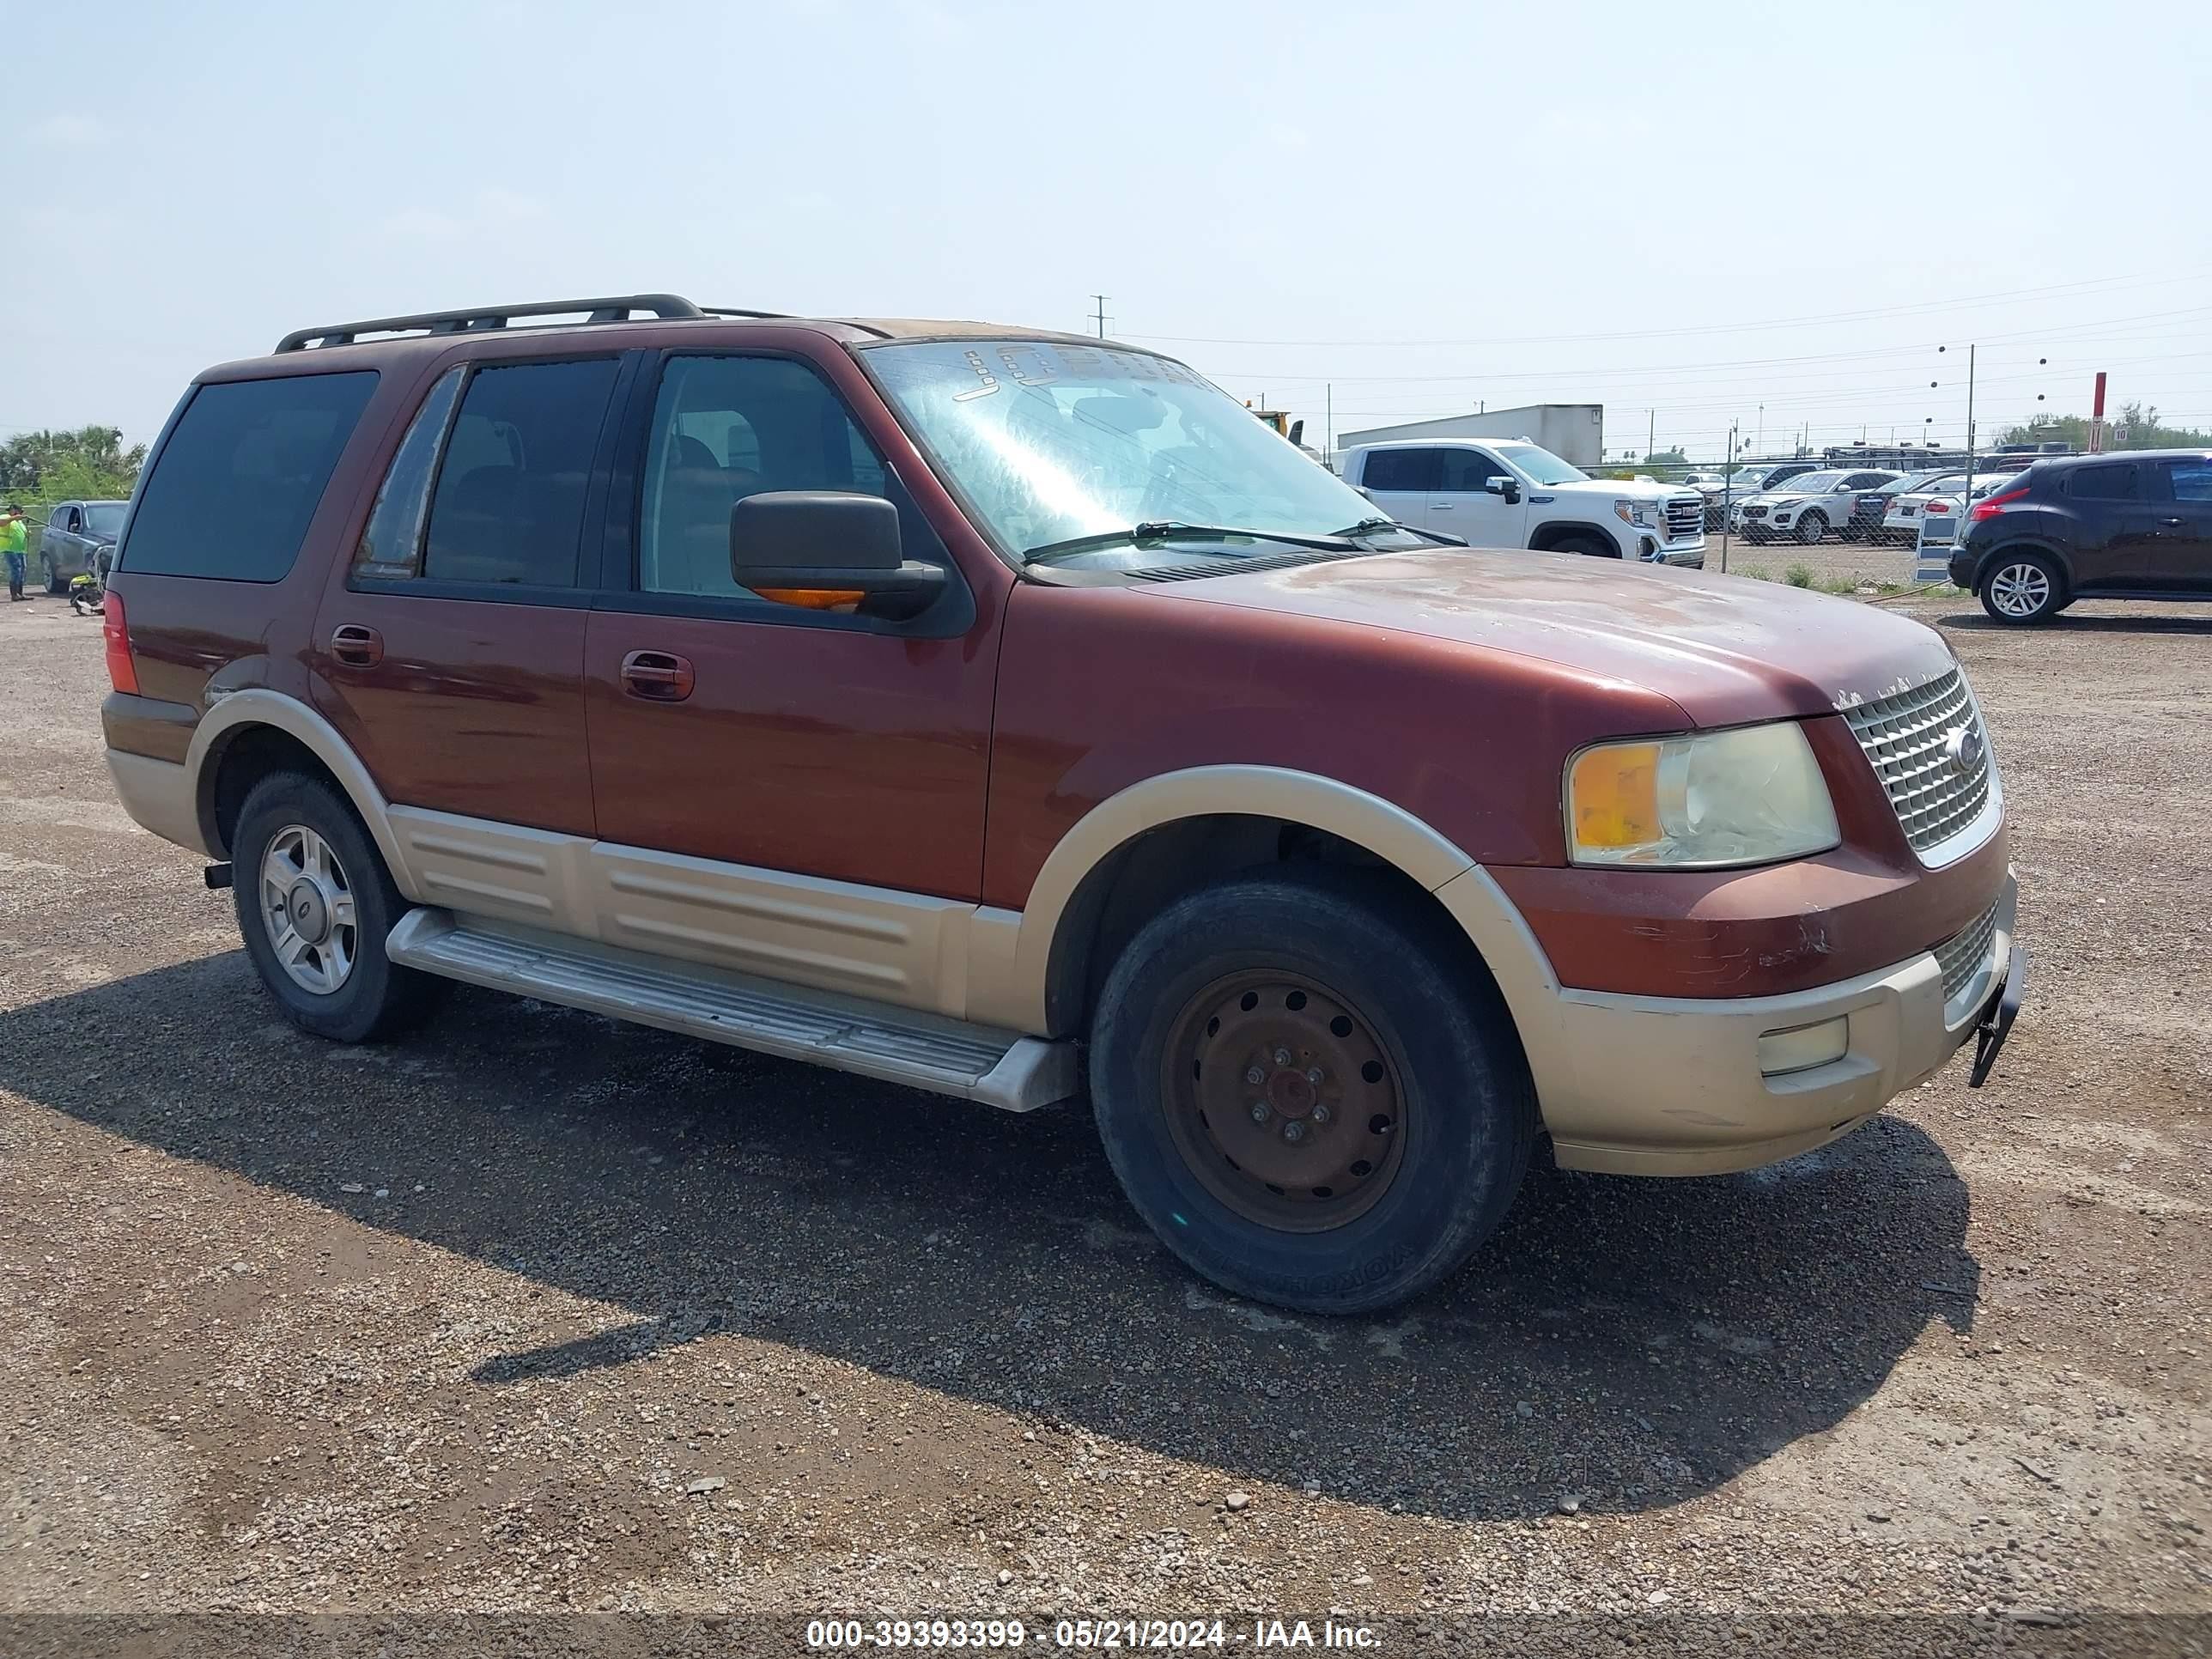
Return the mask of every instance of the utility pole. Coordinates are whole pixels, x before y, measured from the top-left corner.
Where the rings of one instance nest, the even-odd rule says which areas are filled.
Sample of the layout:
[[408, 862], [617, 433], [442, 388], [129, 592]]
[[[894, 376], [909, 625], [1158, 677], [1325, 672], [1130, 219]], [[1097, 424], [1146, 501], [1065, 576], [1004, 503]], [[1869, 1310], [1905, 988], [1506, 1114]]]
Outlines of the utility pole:
[[1647, 446], [1644, 460], [1648, 463], [1656, 447], [1656, 410], [1647, 410], [1648, 419]]
[[1763, 404], [1758, 406], [1758, 418], [1754, 444], [1754, 448], [1763, 453]]
[[1103, 340], [1106, 335], [1107, 317], [1103, 311], [1103, 302], [1110, 296], [1095, 293], [1092, 297], [1097, 303], [1095, 317], [1097, 336]]
[[1726, 574], [1728, 567], [1733, 502], [1733, 487], [1740, 449], [1740, 422], [1733, 422], [1729, 430], [1728, 447], [1728, 463], [1723, 471], [1723, 491], [1722, 534], [1721, 572]]
[[1333, 383], [1325, 383], [1325, 421], [1323, 456], [1325, 465], [1334, 471], [1333, 412]]

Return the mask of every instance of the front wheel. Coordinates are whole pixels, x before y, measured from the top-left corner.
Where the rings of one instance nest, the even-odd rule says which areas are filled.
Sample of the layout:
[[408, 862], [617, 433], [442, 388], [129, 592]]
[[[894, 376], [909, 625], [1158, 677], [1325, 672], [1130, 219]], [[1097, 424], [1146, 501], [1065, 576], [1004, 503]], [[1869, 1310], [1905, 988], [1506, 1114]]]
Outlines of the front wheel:
[[1816, 510], [1802, 516], [1796, 529], [1800, 543], [1809, 545], [1818, 544], [1825, 538], [1828, 526], [1825, 515]]
[[2053, 563], [2039, 554], [2001, 555], [1982, 582], [1979, 598], [1987, 614], [2002, 623], [2021, 625], [2045, 621], [2071, 602], [2064, 596], [2063, 578]]
[[1618, 547], [1607, 541], [1589, 535], [1571, 535], [1561, 538], [1551, 550], [1569, 554], [1595, 557], [1622, 557]]
[[299, 774], [275, 773], [257, 782], [243, 804], [233, 842], [234, 897], [243, 942], [263, 980], [290, 1022], [316, 1035], [349, 1043], [394, 1034], [428, 1013], [447, 981], [393, 964], [385, 953], [385, 939], [405, 908], [380, 854], [348, 803], [327, 782]]
[[50, 595], [58, 596], [66, 594], [69, 588], [69, 579], [58, 574], [51, 561], [46, 561], [47, 590]]
[[1390, 1306], [1432, 1285], [1459, 1267], [1501, 1220], [1524, 1173], [1537, 1124], [1533, 1088], [1511, 1021], [1470, 948], [1405, 896], [1330, 869], [1243, 877], [1177, 900], [1145, 927], [1123, 952], [1102, 991], [1090, 1054], [1093, 1104], [1107, 1155], [1133, 1206], [1173, 1253], [1200, 1274], [1240, 1296], [1312, 1312], [1352, 1315]]

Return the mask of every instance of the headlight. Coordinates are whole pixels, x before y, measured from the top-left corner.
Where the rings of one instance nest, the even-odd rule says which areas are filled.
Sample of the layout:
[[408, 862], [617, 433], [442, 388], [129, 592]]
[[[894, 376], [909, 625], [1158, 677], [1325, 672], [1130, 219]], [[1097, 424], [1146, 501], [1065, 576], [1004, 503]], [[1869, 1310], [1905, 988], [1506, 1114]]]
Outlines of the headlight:
[[1716, 868], [1767, 863], [1828, 850], [1840, 843], [1838, 827], [1825, 780], [1801, 727], [1792, 721], [1670, 738], [1603, 744], [1583, 750], [1570, 762], [1565, 790], [1570, 861], [1582, 865]]
[[1613, 504], [1616, 515], [1625, 522], [1643, 528], [1652, 527], [1653, 507], [1648, 502], [1617, 499]]

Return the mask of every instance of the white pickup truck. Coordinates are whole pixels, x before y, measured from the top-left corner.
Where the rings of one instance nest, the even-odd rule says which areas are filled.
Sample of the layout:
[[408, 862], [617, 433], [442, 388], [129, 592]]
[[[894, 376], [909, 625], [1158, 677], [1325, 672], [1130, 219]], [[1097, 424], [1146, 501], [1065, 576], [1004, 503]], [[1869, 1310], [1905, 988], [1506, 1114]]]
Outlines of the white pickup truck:
[[1646, 481], [1596, 479], [1528, 441], [1436, 439], [1361, 445], [1341, 452], [1340, 475], [1391, 517], [1413, 526], [1459, 536], [1472, 546], [1551, 550], [1702, 568], [1705, 557], [1704, 501], [1697, 491]]

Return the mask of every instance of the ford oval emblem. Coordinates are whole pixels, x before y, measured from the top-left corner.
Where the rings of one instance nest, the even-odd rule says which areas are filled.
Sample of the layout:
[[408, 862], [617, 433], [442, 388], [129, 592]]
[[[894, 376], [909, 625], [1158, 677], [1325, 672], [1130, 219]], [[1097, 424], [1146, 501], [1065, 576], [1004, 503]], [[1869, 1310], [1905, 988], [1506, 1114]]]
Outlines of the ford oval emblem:
[[1961, 775], [1970, 775], [1978, 769], [1984, 759], [1985, 743], [1982, 733], [1973, 726], [1963, 726], [1953, 730], [1945, 739], [1944, 751], [1953, 770]]

